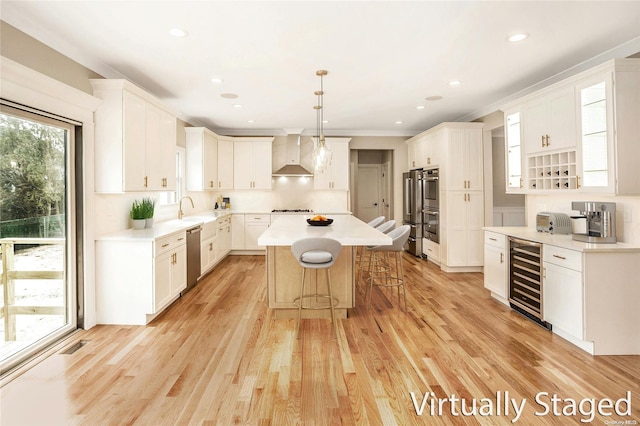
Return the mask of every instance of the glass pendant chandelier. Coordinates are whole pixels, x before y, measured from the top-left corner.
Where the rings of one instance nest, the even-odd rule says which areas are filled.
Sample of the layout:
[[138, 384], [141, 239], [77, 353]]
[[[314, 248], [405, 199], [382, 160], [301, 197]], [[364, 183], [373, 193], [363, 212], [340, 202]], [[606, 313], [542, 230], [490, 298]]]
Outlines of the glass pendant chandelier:
[[320, 90], [313, 93], [317, 96], [318, 104], [313, 108], [316, 110], [317, 120], [316, 145], [312, 157], [315, 171], [320, 172], [324, 171], [331, 163], [332, 153], [326, 146], [323, 128], [324, 117], [323, 112], [323, 97], [324, 93], [323, 86], [323, 77], [329, 73], [325, 70], [319, 70], [315, 72], [320, 78]]

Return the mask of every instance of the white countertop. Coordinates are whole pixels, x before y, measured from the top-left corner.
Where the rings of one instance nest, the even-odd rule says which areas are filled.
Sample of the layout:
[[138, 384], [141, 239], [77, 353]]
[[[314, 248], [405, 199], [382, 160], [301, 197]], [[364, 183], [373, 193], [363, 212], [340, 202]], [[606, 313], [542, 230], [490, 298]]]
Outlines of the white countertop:
[[335, 220], [330, 226], [311, 226], [306, 221], [307, 217], [313, 216], [313, 213], [309, 215], [286, 215], [273, 222], [269, 228], [258, 238], [258, 244], [262, 246], [289, 246], [298, 239], [313, 237], [325, 237], [337, 239], [344, 246], [389, 245], [393, 242], [389, 236], [373, 228], [354, 216], [346, 215], [327, 216]]
[[537, 232], [535, 229], [527, 227], [483, 227], [484, 230], [502, 234], [540, 243], [547, 244], [572, 250], [583, 252], [640, 252], [640, 247], [638, 246], [622, 243], [602, 243], [598, 244], [582, 242], [573, 240], [571, 234], [554, 234], [542, 232]]
[[96, 237], [96, 240], [109, 240], [114, 241], [118, 240], [122, 241], [126, 240], [139, 241], [152, 241], [178, 232], [182, 232], [199, 225], [206, 223], [215, 221], [219, 218], [231, 214], [231, 211], [217, 210], [219, 211], [206, 212], [191, 216], [184, 216], [183, 219], [177, 219], [161, 222], [154, 223], [154, 227], [137, 230], [131, 229]]

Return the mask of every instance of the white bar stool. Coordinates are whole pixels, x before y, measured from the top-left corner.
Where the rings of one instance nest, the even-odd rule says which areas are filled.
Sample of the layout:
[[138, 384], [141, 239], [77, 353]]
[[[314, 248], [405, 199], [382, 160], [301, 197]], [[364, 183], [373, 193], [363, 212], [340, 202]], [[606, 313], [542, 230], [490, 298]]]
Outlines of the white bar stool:
[[[385, 216], [379, 216], [368, 222], [367, 221], [367, 225], [368, 225], [375, 228], [379, 226], [384, 223], [385, 219]], [[362, 256], [363, 248], [362, 246], [357, 246], [356, 249], [356, 261], [360, 261]]]
[[[369, 265], [369, 282], [368, 309], [370, 309], [373, 286], [394, 287], [398, 287], [398, 302], [400, 306], [400, 287], [402, 287], [404, 298], [405, 312], [407, 311], [406, 290], [405, 285], [402, 252], [410, 233], [410, 225], [403, 225], [387, 233], [392, 239], [392, 245], [370, 246], [366, 248], [371, 254]], [[390, 254], [393, 253], [395, 260], [395, 276], [392, 272], [394, 270], [391, 265]], [[378, 259], [377, 253], [384, 254], [384, 259]]]
[[[368, 269], [365, 266], [364, 255], [360, 255], [360, 261], [358, 267], [358, 273], [356, 283], [358, 286], [362, 277], [363, 272], [371, 268], [371, 259], [372, 254], [369, 251], [369, 258], [368, 265], [369, 263]], [[387, 234], [395, 228], [396, 222], [395, 220], [390, 220], [383, 223], [374, 228], [385, 234]]]
[[[302, 309], [331, 309], [331, 320], [334, 326], [335, 338], [337, 338], [337, 328], [334, 311], [334, 307], [339, 304], [339, 300], [332, 295], [332, 288], [329, 268], [335, 263], [342, 248], [341, 242], [330, 238], [305, 238], [292, 243], [291, 250], [293, 255], [303, 269], [302, 274], [302, 279], [300, 287], [300, 296], [294, 299], [293, 303], [298, 307], [298, 312], [297, 337], [299, 337]], [[317, 269], [325, 269], [327, 274], [327, 290], [328, 294], [323, 294], [319, 293], [317, 276]], [[310, 275], [309, 279], [309, 293], [304, 293], [306, 269], [316, 269], [316, 288], [314, 293], [312, 285], [312, 280]], [[328, 299], [328, 303], [318, 304], [318, 298], [323, 299]], [[304, 304], [304, 299], [309, 299], [309, 305]]]

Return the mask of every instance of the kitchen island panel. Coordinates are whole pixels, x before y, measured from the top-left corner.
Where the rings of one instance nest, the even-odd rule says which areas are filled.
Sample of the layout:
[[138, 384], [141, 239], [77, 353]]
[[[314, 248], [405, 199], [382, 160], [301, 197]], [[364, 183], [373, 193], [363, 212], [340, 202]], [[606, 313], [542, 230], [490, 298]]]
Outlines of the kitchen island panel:
[[[302, 274], [302, 268], [296, 260], [291, 251], [290, 247], [280, 246], [268, 246], [267, 251], [268, 299], [269, 307], [275, 308], [276, 318], [292, 318], [297, 315], [298, 309], [293, 300], [299, 296]], [[343, 247], [335, 264], [330, 268], [333, 294], [340, 301], [335, 310], [337, 318], [346, 318], [346, 309], [354, 307], [354, 264], [353, 247]], [[322, 270], [307, 270], [307, 276], [305, 280], [305, 293], [309, 293], [309, 273], [313, 278], [313, 292], [319, 289], [318, 293], [328, 294], [326, 284], [326, 271]], [[330, 318], [330, 310], [307, 310], [302, 311], [303, 318]], [[317, 283], [315, 276], [316, 271], [318, 279]]]

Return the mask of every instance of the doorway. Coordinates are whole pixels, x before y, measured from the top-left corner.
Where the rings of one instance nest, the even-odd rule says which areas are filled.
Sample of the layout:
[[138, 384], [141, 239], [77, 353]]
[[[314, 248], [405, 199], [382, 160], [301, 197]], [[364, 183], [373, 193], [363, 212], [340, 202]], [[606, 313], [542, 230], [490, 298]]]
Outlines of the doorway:
[[0, 250], [1, 254], [0, 285], [0, 304], [2, 311], [0, 354], [0, 370], [4, 373], [76, 328], [79, 320], [78, 293], [77, 228], [82, 216], [76, 208], [76, 171], [82, 168], [75, 163], [75, 152], [80, 139], [76, 124], [8, 106], [3, 104], [0, 110], [0, 219]]
[[491, 149], [493, 205], [492, 212], [492, 226], [525, 226], [525, 196], [521, 194], [506, 194], [505, 142], [504, 127], [499, 127], [491, 131]]
[[352, 206], [354, 206], [354, 215], [366, 223], [379, 216], [384, 216], [387, 220], [392, 219], [393, 206], [392, 181], [392, 150], [352, 150], [352, 166], [355, 170], [352, 182]]

